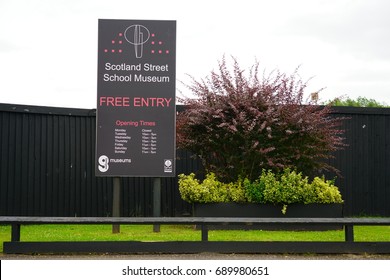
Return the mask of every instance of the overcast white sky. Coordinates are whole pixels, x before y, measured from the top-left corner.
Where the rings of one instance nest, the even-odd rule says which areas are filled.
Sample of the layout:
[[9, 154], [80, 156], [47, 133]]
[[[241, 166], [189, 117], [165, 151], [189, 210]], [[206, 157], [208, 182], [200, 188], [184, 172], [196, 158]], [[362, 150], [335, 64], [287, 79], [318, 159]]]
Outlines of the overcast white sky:
[[97, 37], [98, 19], [132, 19], [177, 20], [177, 80], [187, 82], [186, 73], [200, 79], [206, 76], [215, 68], [223, 55], [235, 56], [245, 69], [258, 59], [262, 67], [270, 71], [275, 68], [287, 73], [292, 73], [297, 66], [301, 67], [299, 72], [303, 80], [313, 77], [309, 84], [308, 92], [326, 88], [320, 95], [321, 100], [328, 100], [338, 96], [347, 95], [353, 98], [363, 96], [390, 104], [390, 1], [386, 0], [241, 0], [237, 1], [221, 0], [174, 1], [170, 0], [62, 0], [0, 0], [0, 103], [5, 103], [82, 108], [96, 108], [97, 62]]

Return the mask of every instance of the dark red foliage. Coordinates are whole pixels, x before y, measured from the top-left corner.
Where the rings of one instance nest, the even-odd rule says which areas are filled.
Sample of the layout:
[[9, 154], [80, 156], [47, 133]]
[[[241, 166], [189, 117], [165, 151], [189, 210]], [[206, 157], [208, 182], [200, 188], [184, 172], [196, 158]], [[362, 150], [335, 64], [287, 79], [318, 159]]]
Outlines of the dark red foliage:
[[306, 84], [299, 79], [296, 71], [290, 76], [276, 71], [267, 76], [259, 77], [259, 62], [254, 63], [246, 77], [235, 58], [231, 72], [228, 68], [224, 58], [219, 64], [219, 72], [213, 72], [205, 80], [197, 81], [194, 78], [188, 88], [196, 98], [185, 98], [181, 100], [186, 106], [186, 110], [179, 114], [177, 120], [177, 142], [179, 147], [190, 151], [199, 157], [208, 172], [214, 172], [221, 181], [234, 181], [240, 178], [248, 178], [252, 180], [257, 179], [263, 168], [278, 171], [287, 167], [293, 168], [306, 174], [319, 169], [332, 169], [322, 160], [329, 157], [332, 152], [343, 147], [342, 131], [339, 129], [340, 119], [329, 117], [330, 106], [319, 106], [310, 101], [304, 104], [303, 97]]

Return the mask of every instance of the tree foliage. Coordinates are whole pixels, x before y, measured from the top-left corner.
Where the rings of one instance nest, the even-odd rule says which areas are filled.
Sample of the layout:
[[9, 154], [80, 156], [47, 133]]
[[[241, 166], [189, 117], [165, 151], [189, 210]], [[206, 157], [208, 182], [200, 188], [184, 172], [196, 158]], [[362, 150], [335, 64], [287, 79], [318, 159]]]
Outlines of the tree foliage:
[[310, 102], [304, 104], [304, 91], [307, 85], [299, 77], [296, 70], [291, 76], [274, 70], [271, 74], [259, 76], [259, 63], [255, 62], [247, 75], [234, 57], [231, 71], [228, 66], [225, 57], [219, 63], [218, 71], [212, 71], [208, 77], [199, 81], [192, 77], [191, 83], [186, 85], [195, 97], [179, 100], [186, 105], [186, 109], [177, 116], [177, 142], [179, 147], [191, 151], [200, 158], [207, 171], [215, 173], [219, 179], [228, 182], [242, 178], [257, 179], [261, 173], [262, 169], [270, 169], [276, 171], [289, 167], [306, 173], [323, 168], [327, 169], [332, 168], [322, 160], [330, 157], [330, 153], [342, 147], [343, 143], [342, 132], [339, 128], [339, 119], [329, 117], [330, 106], [319, 106]]
[[362, 107], [371, 107], [380, 108], [389, 107], [386, 103], [382, 103], [374, 99], [373, 99], [360, 96], [358, 98], [354, 99], [353, 99], [349, 97], [345, 97], [337, 98], [331, 101], [326, 102], [326, 103], [331, 105], [332, 106], [341, 106]]

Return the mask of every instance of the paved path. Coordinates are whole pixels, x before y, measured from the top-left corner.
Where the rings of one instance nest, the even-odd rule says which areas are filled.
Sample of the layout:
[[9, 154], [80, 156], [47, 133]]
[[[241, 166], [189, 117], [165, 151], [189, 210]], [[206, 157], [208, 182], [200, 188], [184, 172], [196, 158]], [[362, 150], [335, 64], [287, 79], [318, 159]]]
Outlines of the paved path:
[[42, 255], [32, 255], [10, 254], [0, 254], [0, 260], [33, 260], [31, 259], [40, 260], [62, 260], [66, 259], [73, 260], [143, 260], [165, 260], [169, 259], [182, 260], [248, 260], [325, 260], [390, 260], [390, 254], [382, 254], [378, 255], [372, 254], [229, 254], [207, 253], [202, 253], [200, 254], [102, 254], [92, 254], [52, 255], [48, 254]]

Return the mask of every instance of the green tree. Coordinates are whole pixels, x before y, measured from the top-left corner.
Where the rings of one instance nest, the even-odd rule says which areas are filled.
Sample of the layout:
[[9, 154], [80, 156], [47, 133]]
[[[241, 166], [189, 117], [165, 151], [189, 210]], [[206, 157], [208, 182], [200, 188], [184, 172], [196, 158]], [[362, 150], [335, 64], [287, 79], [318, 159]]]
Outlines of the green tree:
[[349, 97], [345, 97], [337, 98], [333, 100], [325, 102], [325, 104], [328, 104], [332, 106], [341, 106], [362, 107], [376, 107], [380, 108], [389, 107], [386, 103], [382, 103], [374, 99], [370, 99], [365, 97], [360, 96], [356, 99], [353, 99]]

